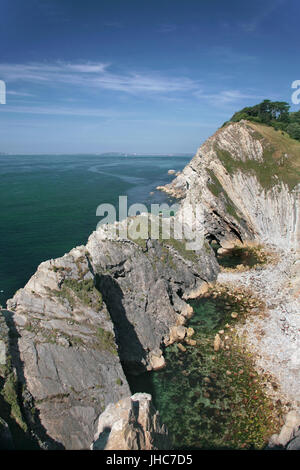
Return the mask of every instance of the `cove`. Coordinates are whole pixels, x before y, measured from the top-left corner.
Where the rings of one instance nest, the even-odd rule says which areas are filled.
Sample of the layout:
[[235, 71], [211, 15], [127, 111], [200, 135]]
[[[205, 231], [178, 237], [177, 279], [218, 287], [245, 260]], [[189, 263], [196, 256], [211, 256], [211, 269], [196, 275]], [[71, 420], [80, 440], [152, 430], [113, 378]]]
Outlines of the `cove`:
[[[126, 374], [132, 393], [141, 392], [151, 393], [156, 407], [160, 413], [162, 421], [166, 424], [173, 440], [174, 449], [260, 449], [264, 447], [270, 434], [278, 428], [279, 424], [280, 409], [274, 410], [274, 405], [265, 393], [265, 388], [268, 377], [258, 375], [254, 368], [253, 361], [236, 334], [235, 326], [254, 310], [262, 310], [263, 306], [260, 301], [252, 298], [249, 294], [230, 290], [226, 287], [220, 286], [210, 291], [203, 297], [190, 301], [195, 313], [187, 325], [195, 330], [193, 338], [197, 343], [195, 347], [183, 342], [179, 347], [177, 342], [165, 349], [166, 369], [137, 376]], [[217, 352], [214, 348], [214, 339], [217, 333], [221, 337], [222, 347]]]

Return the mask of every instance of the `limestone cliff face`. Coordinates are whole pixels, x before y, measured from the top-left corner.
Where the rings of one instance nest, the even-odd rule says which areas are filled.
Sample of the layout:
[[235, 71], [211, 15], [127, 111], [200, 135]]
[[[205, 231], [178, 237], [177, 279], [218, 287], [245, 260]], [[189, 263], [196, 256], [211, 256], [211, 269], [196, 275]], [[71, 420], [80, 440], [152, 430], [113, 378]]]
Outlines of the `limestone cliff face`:
[[182, 199], [184, 205], [187, 198], [193, 204], [200, 203], [204, 205], [206, 212], [206, 235], [216, 237], [221, 243], [232, 240], [248, 241], [253, 240], [285, 248], [295, 249], [299, 246], [300, 236], [300, 200], [299, 196], [300, 190], [299, 162], [300, 146], [297, 142], [266, 126], [242, 121], [238, 123], [230, 123], [220, 129], [200, 147], [195, 156], [178, 177], [170, 184], [162, 188], [166, 192]]
[[100, 228], [90, 236], [87, 245], [75, 248], [61, 258], [42, 263], [24, 288], [19, 290], [12, 299], [7, 302], [7, 310], [2, 311], [13, 339], [9, 348], [7, 360], [13, 364], [18, 389], [23, 390], [21, 412], [28, 428], [45, 448], [88, 449], [95, 435], [97, 419], [109, 403], [115, 403], [131, 394], [122, 366], [134, 373], [163, 367], [164, 360], [160, 346], [167, 341], [170, 329], [183, 324], [193, 309], [182, 299], [217, 278], [218, 267], [212, 251], [208, 245], [190, 258], [183, 248], [179, 250], [166, 240], [163, 244], [158, 240], [143, 240], [142, 244], [127, 240], [111, 240], [104, 229]]

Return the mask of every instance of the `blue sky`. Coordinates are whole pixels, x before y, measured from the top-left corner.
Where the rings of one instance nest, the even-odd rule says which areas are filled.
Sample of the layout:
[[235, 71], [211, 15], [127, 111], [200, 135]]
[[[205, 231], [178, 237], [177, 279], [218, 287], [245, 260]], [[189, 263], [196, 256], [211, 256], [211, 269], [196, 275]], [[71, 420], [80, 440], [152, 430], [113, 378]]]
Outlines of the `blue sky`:
[[266, 98], [291, 102], [291, 83], [300, 78], [299, 59], [299, 21], [300, 5], [298, 0], [253, 0], [251, 2], [212, 0], [0, 0], [0, 79], [7, 83], [7, 103], [0, 106], [0, 151], [14, 153], [44, 153], [115, 152], [169, 153], [192, 152], [237, 110]]

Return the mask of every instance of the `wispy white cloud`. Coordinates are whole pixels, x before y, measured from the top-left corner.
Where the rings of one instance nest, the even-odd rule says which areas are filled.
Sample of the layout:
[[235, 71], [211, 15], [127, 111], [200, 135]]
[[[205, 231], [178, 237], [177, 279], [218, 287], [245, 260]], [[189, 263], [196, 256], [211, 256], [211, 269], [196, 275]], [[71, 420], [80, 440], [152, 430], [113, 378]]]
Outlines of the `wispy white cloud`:
[[12, 90], [7, 90], [6, 93], [8, 95], [15, 96], [28, 97], [32, 97], [35, 96], [31, 93], [18, 91]]
[[234, 103], [239, 101], [248, 100], [260, 100], [264, 97], [257, 94], [245, 93], [238, 90], [222, 90], [215, 93], [206, 93], [202, 91], [194, 93], [198, 99], [202, 99], [207, 100], [212, 104], [217, 105], [224, 105]]
[[102, 63], [80, 63], [74, 64], [58, 62], [53, 64], [45, 63], [15, 64], [0, 64], [0, 76], [8, 82], [26, 82], [51, 85], [64, 84], [89, 88], [96, 88], [122, 92], [133, 94], [142, 93], [162, 93], [183, 92], [196, 90], [199, 85], [196, 81], [186, 77], [173, 77], [166, 76], [156, 73], [141, 73], [136, 71], [132, 71], [121, 73], [116, 73], [111, 70], [110, 64]]
[[91, 108], [69, 107], [43, 106], [6, 106], [1, 108], [1, 114], [6, 113], [30, 114], [49, 115], [77, 116], [85, 116], [96, 117], [111, 118], [129, 116], [129, 118], [133, 114], [128, 112], [124, 113], [110, 109]]

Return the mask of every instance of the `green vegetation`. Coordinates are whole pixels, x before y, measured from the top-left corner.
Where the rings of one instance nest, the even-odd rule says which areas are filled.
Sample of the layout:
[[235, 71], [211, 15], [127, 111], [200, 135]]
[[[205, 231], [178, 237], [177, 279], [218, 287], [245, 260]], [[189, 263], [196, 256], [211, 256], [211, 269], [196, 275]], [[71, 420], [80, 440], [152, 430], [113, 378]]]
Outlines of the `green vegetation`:
[[250, 126], [255, 132], [254, 137], [262, 142], [264, 149], [263, 162], [248, 159], [245, 162], [234, 160], [228, 152], [220, 149], [216, 149], [218, 156], [225, 166], [230, 174], [238, 169], [255, 173], [264, 189], [268, 189], [275, 184], [277, 178], [287, 184], [291, 190], [299, 183], [300, 177], [300, 111], [289, 113], [290, 106], [285, 102], [273, 102], [269, 100], [264, 100], [263, 102], [252, 107], [247, 107], [235, 113], [230, 120], [232, 122], [238, 122], [241, 120], [247, 120]]
[[259, 161], [251, 159], [244, 161], [234, 159], [228, 151], [215, 147], [218, 157], [228, 172], [228, 173], [233, 174], [239, 170], [245, 172], [254, 173], [263, 188], [268, 189], [272, 188], [279, 180], [288, 185], [291, 190], [299, 183], [300, 177], [300, 143], [292, 139], [286, 134], [279, 134], [271, 127], [260, 124], [249, 123], [249, 126], [256, 131], [256, 138], [262, 141], [264, 149], [263, 157], [263, 161]]
[[277, 130], [285, 131], [294, 139], [300, 140], [300, 111], [289, 113], [290, 105], [285, 102], [273, 102], [269, 100], [264, 100], [263, 102], [251, 107], [246, 107], [232, 115], [231, 121], [237, 122], [243, 119], [258, 123], [266, 124], [273, 127]]
[[[255, 246], [234, 246], [233, 248], [227, 249], [223, 254], [217, 254], [217, 258], [218, 262], [222, 267], [226, 269], [243, 268], [243, 269], [252, 268], [259, 265], [263, 265], [271, 261], [271, 254], [266, 252], [260, 244]], [[212, 246], [216, 252], [220, 245], [216, 244]]]
[[217, 197], [218, 197], [222, 194], [225, 202], [226, 210], [227, 212], [239, 222], [241, 222], [241, 217], [237, 214], [235, 206], [233, 202], [224, 188], [221, 184], [216, 176], [213, 172], [212, 170], [208, 169], [207, 170], [210, 176], [211, 180], [207, 185], [209, 190]]
[[181, 257], [194, 263], [198, 263], [199, 259], [196, 252], [193, 250], [187, 250], [186, 247], [186, 240], [178, 240], [174, 238], [170, 237], [170, 239], [165, 240], [161, 240], [162, 246], [169, 247], [173, 248]]
[[[163, 230], [163, 222], [167, 218], [159, 217], [158, 237], [158, 241], [160, 244], [162, 252], [162, 256], [157, 260], [169, 265], [171, 268], [176, 269], [176, 264], [174, 261], [174, 257], [171, 251], [172, 249], [177, 252], [179, 256], [194, 263], [198, 262], [199, 260], [197, 253], [193, 250], [186, 250], [186, 240], [182, 239], [178, 240], [171, 236], [165, 240], [162, 236]], [[128, 234], [128, 239], [132, 241], [142, 248], [143, 252], [147, 250], [147, 239], [141, 238], [134, 239], [130, 238], [130, 234]], [[150, 239], [151, 233], [151, 223], [152, 222], [148, 221], [148, 234]], [[172, 224], [170, 224], [170, 234], [174, 233], [172, 228]], [[140, 222], [137, 226], [137, 230], [140, 230]], [[207, 252], [210, 248], [206, 245], [205, 248]], [[154, 270], [156, 265], [153, 265]]]
[[5, 401], [10, 405], [11, 409], [11, 416], [26, 433], [27, 430], [27, 426], [23, 419], [18, 399], [18, 394], [17, 392], [18, 388], [18, 384], [13, 372], [13, 370], [7, 374], [5, 378], [5, 382], [1, 393]]
[[51, 291], [55, 296], [62, 300], [67, 300], [73, 309], [78, 302], [78, 300], [82, 303], [98, 311], [100, 311], [102, 307], [102, 297], [101, 293], [97, 290], [92, 279], [88, 280], [82, 280], [80, 281], [72, 279], [65, 279], [62, 286], [60, 290]]
[[117, 355], [117, 351], [116, 347], [115, 340], [113, 333], [104, 329], [100, 327], [98, 327], [96, 333], [97, 338], [99, 342], [98, 343], [98, 347], [99, 345], [100, 349], [106, 350], [115, 355]]
[[[278, 431], [280, 427], [279, 419], [282, 413], [280, 404], [275, 407], [265, 391], [266, 383], [272, 379], [267, 375], [259, 376], [255, 370], [252, 357], [235, 333], [235, 325], [239, 322], [243, 322], [249, 314], [263, 314], [264, 306], [262, 302], [251, 297], [250, 293], [237, 290], [231, 291], [226, 287], [221, 286], [209, 292], [203, 297], [190, 302], [194, 309], [195, 314], [188, 324], [196, 331], [192, 338], [197, 341], [195, 347], [186, 343], [182, 351], [175, 343], [166, 349], [165, 354], [167, 365], [165, 369], [151, 374], [151, 385], [149, 389], [154, 395], [155, 404], [174, 439], [174, 448], [199, 449], [260, 449], [264, 447], [271, 434]], [[214, 338], [218, 332], [223, 343], [218, 351], [214, 351]]]
[[0, 387], [0, 396], [1, 394], [0, 403], [2, 398], [6, 404], [8, 404], [10, 408], [10, 416], [18, 425], [25, 433], [27, 430], [27, 426], [23, 418], [19, 402], [18, 396], [19, 384], [11, 363], [11, 357], [7, 356], [6, 360], [6, 364], [0, 366], [0, 375], [3, 379], [3, 384], [1, 389]]

